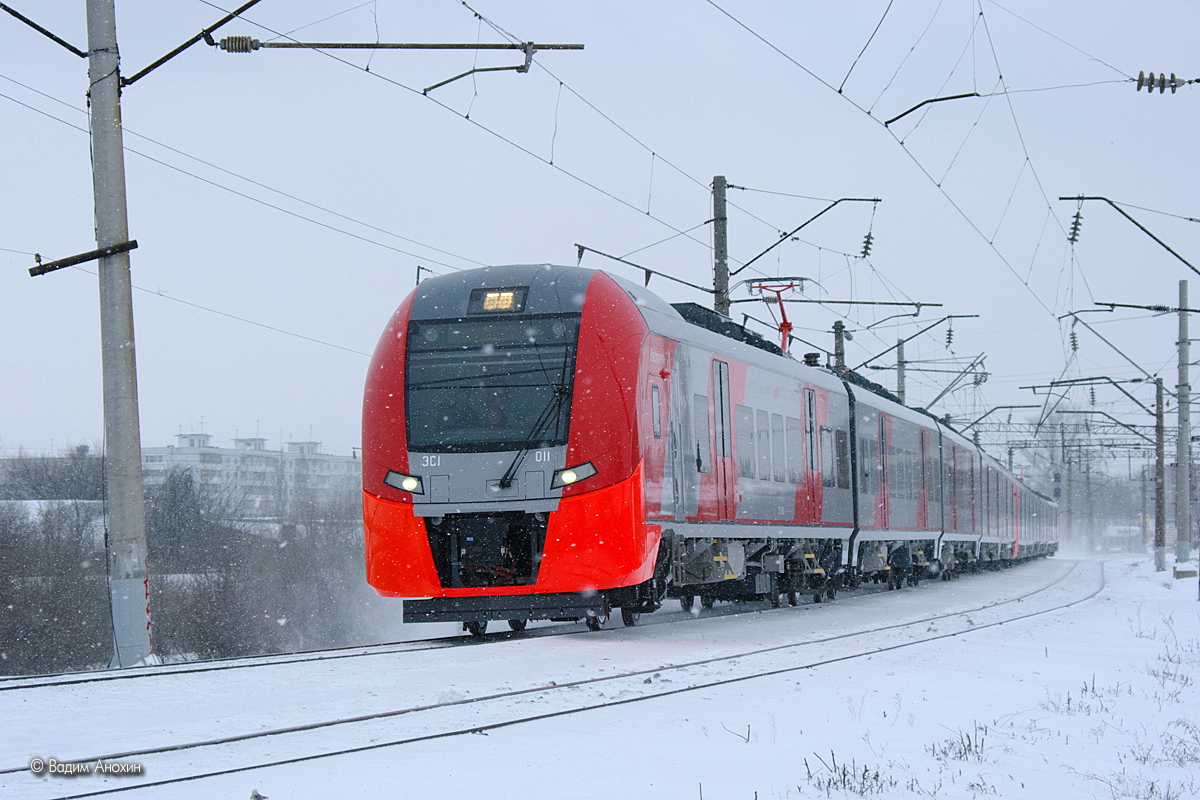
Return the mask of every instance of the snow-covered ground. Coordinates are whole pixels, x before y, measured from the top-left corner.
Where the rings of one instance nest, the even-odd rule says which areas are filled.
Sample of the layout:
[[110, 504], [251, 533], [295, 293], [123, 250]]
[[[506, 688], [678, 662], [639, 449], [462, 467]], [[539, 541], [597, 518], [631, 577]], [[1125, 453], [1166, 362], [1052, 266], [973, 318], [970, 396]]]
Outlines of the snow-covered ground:
[[[827, 604], [735, 614], [655, 614], [634, 630], [611, 621], [601, 633], [499, 640], [463, 647], [405, 650], [187, 674], [182, 666], [151, 669], [136, 677], [33, 688], [0, 681], [0, 797], [65, 797], [117, 790], [130, 797], [247, 798], [254, 791], [273, 800], [344, 797], [603, 798], [947, 797], [1146, 798], [1200, 797], [1200, 610], [1195, 579], [1175, 581], [1142, 556], [1077, 561], [1059, 556], [997, 573], [923, 584], [895, 593], [870, 591]], [[28, 768], [31, 758], [71, 761], [112, 754], [145, 770], [138, 776], [34, 776]], [[211, 744], [162, 753], [120, 754], [202, 742]], [[269, 737], [250, 734], [295, 728]]]

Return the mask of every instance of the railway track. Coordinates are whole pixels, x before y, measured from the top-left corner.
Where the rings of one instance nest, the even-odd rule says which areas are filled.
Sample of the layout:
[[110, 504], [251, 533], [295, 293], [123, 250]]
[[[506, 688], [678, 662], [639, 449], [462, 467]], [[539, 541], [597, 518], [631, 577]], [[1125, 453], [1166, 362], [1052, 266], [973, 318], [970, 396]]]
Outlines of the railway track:
[[[402, 653], [480, 645], [484, 643], [565, 635], [595, 635], [578, 625], [554, 625], [527, 629], [519, 633], [496, 631], [480, 637], [457, 636], [353, 646], [295, 653], [183, 662], [118, 670], [36, 675], [0, 676], [0, 693], [39, 687], [50, 688], [122, 681], [141, 680], [274, 666], [384, 656]], [[769, 607], [765, 600], [758, 603], [735, 603], [704, 610], [700, 617], [709, 618], [762, 612]], [[696, 619], [692, 613], [661, 611], [641, 617], [640, 626], [670, 624]], [[883, 592], [883, 587], [864, 584], [855, 589], [843, 589], [838, 594], [843, 600]]]
[[1030, 591], [998, 601], [912, 619], [762, 647], [749, 648], [678, 663], [633, 669], [557, 683], [550, 681], [509, 690], [357, 715], [168, 745], [80, 757], [78, 761], [136, 761], [145, 765], [145, 779], [125, 777], [92, 786], [55, 779], [34, 781], [26, 764], [0, 768], [0, 796], [11, 790], [25, 797], [84, 798], [147, 789], [365, 752], [505, 728], [688, 693], [845, 662], [1017, 622], [1079, 605], [1099, 594], [1104, 588], [1103, 563], [1079, 562], [1058, 577]]

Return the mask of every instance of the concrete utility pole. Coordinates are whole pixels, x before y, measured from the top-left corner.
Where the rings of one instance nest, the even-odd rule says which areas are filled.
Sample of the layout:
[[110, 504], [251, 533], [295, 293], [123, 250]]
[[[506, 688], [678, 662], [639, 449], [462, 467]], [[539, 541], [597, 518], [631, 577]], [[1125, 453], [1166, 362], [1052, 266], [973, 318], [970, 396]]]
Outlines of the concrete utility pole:
[[[128, 251], [98, 259], [105, 436], [105, 483], [108, 515], [106, 532], [114, 639], [112, 666], [127, 667], [141, 663], [152, 654], [145, 519], [144, 510], [130, 268]], [[127, 242], [128, 230], [120, 105], [120, 79], [115, 17], [115, 0], [86, 0], [96, 240], [99, 249]]]
[[897, 396], [901, 404], [905, 404], [905, 383], [906, 375], [905, 370], [904, 339], [899, 339], [897, 346]]
[[1179, 280], [1178, 398], [1178, 427], [1176, 491], [1176, 562], [1187, 562], [1190, 557], [1191, 520], [1190, 506], [1190, 464], [1191, 460], [1190, 445], [1190, 391], [1189, 368], [1190, 354], [1188, 322], [1188, 280]]
[[1155, 563], [1156, 571], [1166, 571], [1166, 525], [1165, 480], [1165, 435], [1164, 412], [1164, 390], [1162, 378], [1157, 378], [1156, 383], [1156, 435], [1155, 450], [1156, 454], [1155, 473]]
[[725, 176], [715, 176], [713, 180], [714, 244], [714, 310], [728, 317], [730, 308], [727, 239], [726, 182]]
[[833, 330], [835, 338], [835, 348], [834, 352], [835, 360], [835, 369], [840, 372], [846, 371], [845, 358], [845, 340], [846, 336], [844, 323], [840, 320], [833, 322]]

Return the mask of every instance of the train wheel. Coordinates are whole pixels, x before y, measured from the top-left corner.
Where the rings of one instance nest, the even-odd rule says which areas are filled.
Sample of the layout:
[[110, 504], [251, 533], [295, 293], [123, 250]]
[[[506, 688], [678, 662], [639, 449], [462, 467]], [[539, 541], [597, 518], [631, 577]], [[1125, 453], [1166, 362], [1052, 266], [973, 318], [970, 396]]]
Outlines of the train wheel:
[[771, 607], [775, 608], [779, 608], [781, 605], [781, 601], [780, 594], [776, 591], [772, 591], [769, 595], [768, 599], [769, 599]]
[[692, 609], [694, 604], [694, 597], [691, 595], [685, 595], [680, 597], [679, 601], [682, 610], [689, 613]]
[[596, 616], [588, 616], [585, 621], [588, 630], [594, 632], [600, 630], [603, 624], [603, 620]]
[[837, 589], [836, 585], [832, 584], [826, 589], [826, 595], [829, 600], [833, 600], [836, 599], [837, 593]]
[[714, 599], [710, 597], [702, 596], [701, 599], [701, 606], [705, 609], [712, 609], [715, 603]]
[[641, 613], [634, 610], [634, 608], [629, 606], [623, 606], [621, 609], [622, 621], [626, 627], [635, 627], [640, 619]]
[[789, 591], [787, 595], [788, 602], [790, 606], [796, 606], [799, 600], [798, 593], [794, 591]]
[[507, 621], [510, 629], [515, 632], [520, 632], [525, 630], [527, 625], [527, 620], [521, 619], [511, 619]]
[[819, 590], [813, 594], [813, 602], [817, 604], [821, 603], [823, 598], [822, 594]]
[[464, 628], [471, 636], [480, 637], [486, 633], [487, 624], [488, 624], [486, 620], [473, 620], [471, 621], [464, 622]]

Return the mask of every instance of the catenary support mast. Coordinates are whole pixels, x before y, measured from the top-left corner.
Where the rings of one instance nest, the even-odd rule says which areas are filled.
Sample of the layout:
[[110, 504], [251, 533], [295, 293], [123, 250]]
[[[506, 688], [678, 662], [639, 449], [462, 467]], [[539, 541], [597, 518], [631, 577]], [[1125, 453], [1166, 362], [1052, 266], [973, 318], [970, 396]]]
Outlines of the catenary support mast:
[[713, 202], [714, 218], [713, 222], [714, 250], [714, 310], [728, 317], [730, 309], [727, 237], [726, 182], [725, 176], [721, 175], [713, 178]]
[[1190, 436], [1190, 387], [1189, 370], [1190, 352], [1188, 316], [1188, 280], [1179, 280], [1179, 323], [1177, 409], [1178, 413], [1177, 467], [1176, 478], [1176, 562], [1184, 562], [1190, 559], [1191, 520], [1190, 505], [1190, 463], [1191, 459]]
[[[113, 666], [128, 667], [142, 662], [152, 655], [146, 542], [129, 252], [103, 257], [98, 261], [105, 434], [106, 535], [114, 637]], [[96, 239], [99, 249], [127, 242], [128, 230], [122, 132], [120, 117], [120, 79], [115, 17], [115, 0], [86, 0]]]

